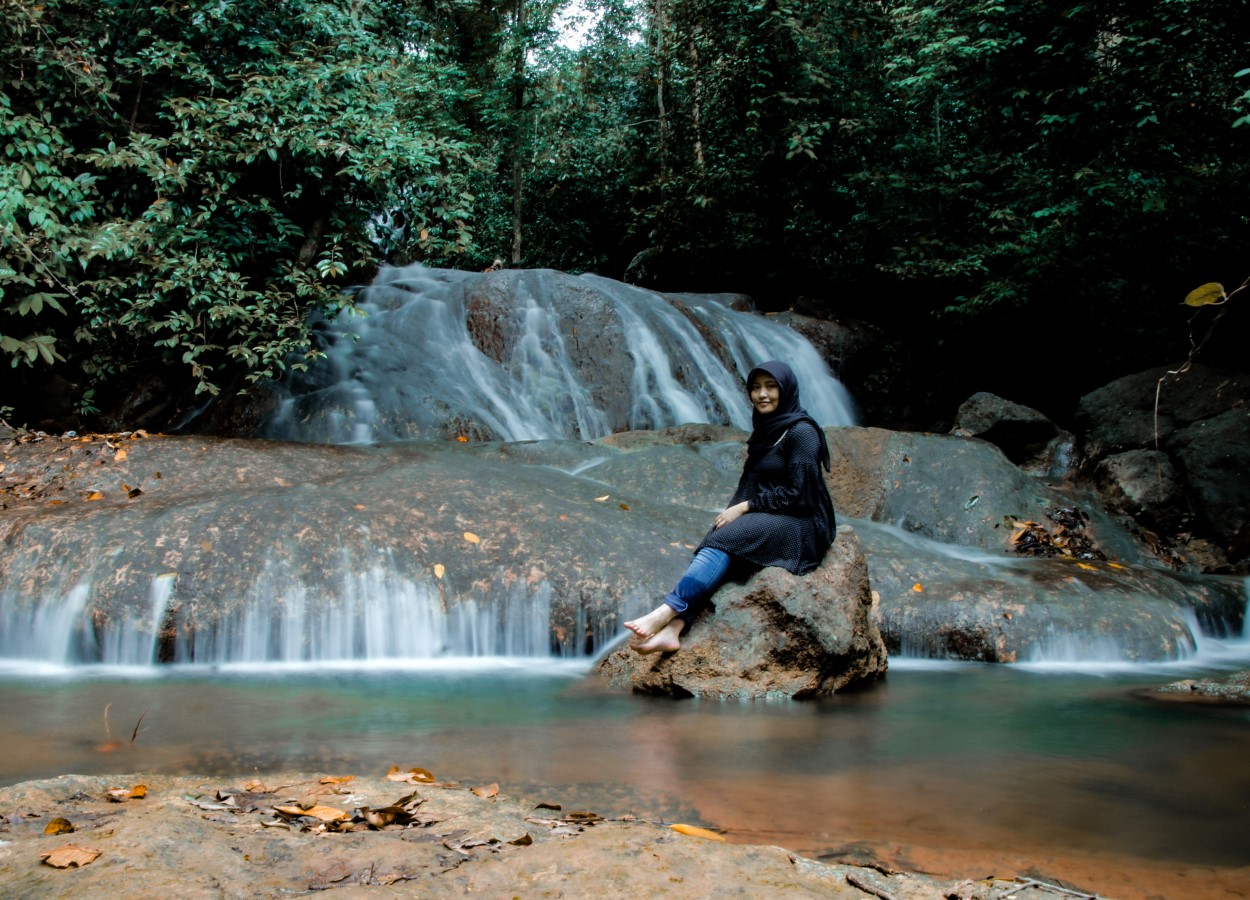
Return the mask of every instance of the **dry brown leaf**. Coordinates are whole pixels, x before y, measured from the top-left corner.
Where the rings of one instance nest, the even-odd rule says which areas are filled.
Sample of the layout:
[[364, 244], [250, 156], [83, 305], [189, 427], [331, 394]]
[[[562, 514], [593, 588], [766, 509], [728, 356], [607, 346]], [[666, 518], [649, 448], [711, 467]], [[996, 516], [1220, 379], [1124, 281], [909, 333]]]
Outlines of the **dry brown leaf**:
[[442, 579], [445, 574], [445, 567], [442, 563], [434, 565], [433, 570], [434, 574], [437, 579]]
[[350, 817], [347, 812], [332, 807], [321, 805], [316, 805], [306, 809], [296, 806], [275, 806], [274, 809], [281, 813], [294, 817], [304, 816], [316, 818], [324, 823], [337, 822]]
[[709, 840], [724, 842], [725, 837], [713, 831], [694, 826], [682, 824], [670, 824], [670, 829], [682, 834], [698, 837]]
[[436, 780], [432, 773], [423, 768], [415, 767], [402, 771], [396, 766], [392, 766], [386, 776], [387, 780], [413, 784], [433, 784]]
[[101, 851], [97, 849], [69, 845], [39, 854], [40, 859], [49, 865], [59, 868], [79, 867], [89, 864], [101, 855]]
[[44, 835], [53, 835], [71, 833], [75, 831], [75, 827], [66, 819], [62, 817], [58, 817], [51, 820], [44, 829]]
[[499, 791], [499, 786], [496, 782], [491, 784], [479, 787], [472, 788], [471, 791], [477, 796], [489, 799], [498, 795]]
[[84, 498], [88, 501], [96, 501], [104, 499], [104, 494], [98, 491], [92, 491]]
[[126, 459], [128, 454], [126, 449], [122, 448], [116, 451], [113, 458], [115, 462], [120, 462]]
[[106, 796], [109, 801], [118, 803], [133, 799], [141, 799], [145, 797], [147, 789], [145, 785], [139, 784], [130, 789], [119, 788], [111, 789], [107, 792]]
[[628, 511], [630, 508], [629, 504], [621, 503], [619, 505], [620, 509]]
[[481, 540], [479, 536], [474, 533], [465, 531], [463, 535], [463, 539], [473, 544], [479, 544]]
[[355, 779], [355, 775], [347, 775], [345, 776], [331, 776], [323, 777], [320, 781], [321, 784], [343, 784], [351, 781]]

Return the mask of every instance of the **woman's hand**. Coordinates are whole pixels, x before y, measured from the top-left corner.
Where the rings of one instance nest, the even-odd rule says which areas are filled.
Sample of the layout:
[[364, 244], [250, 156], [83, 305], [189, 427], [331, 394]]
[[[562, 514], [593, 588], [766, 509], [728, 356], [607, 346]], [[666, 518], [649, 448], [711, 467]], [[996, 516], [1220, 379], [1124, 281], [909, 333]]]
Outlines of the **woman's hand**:
[[745, 513], [749, 511], [749, 505], [746, 500], [725, 509], [718, 515], [714, 522], [714, 529], [718, 529], [732, 522], [737, 519]]

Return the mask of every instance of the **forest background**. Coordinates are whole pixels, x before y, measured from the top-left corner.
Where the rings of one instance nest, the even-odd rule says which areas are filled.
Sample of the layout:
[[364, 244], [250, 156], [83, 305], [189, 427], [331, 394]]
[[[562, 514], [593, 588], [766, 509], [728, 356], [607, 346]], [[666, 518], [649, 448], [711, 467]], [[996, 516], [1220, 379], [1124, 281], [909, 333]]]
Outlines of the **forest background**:
[[1245, 297], [1219, 308], [1182, 306], [1186, 293], [1208, 281], [1236, 287], [1250, 274], [1250, 35], [1247, 0], [1104, 0], [1097, 2], [958, 0], [644, 0], [282, 0], [0, 0], [0, 361], [6, 371], [0, 418], [45, 429], [87, 428], [145, 379], [190, 396], [235, 391], [316, 357], [308, 312], [341, 313], [384, 261], [480, 270], [494, 263], [596, 273], [666, 291], [743, 291], [764, 311], [790, 309], [878, 328], [872, 357], [846, 376], [869, 424], [935, 426], [974, 390], [990, 390], [1066, 421], [1079, 395], [1121, 374], [1184, 360], [1215, 322], [1202, 361], [1244, 371]]

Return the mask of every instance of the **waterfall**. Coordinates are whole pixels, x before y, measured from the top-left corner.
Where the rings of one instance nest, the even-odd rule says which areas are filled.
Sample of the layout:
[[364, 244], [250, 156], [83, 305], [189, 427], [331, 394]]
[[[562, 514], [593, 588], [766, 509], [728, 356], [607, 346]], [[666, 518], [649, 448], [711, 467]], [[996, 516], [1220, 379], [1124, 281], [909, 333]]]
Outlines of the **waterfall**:
[[385, 268], [358, 294], [355, 313], [319, 326], [326, 355], [304, 374], [293, 374], [284, 387], [289, 393], [260, 431], [263, 437], [329, 443], [359, 443], [402, 440], [483, 439], [513, 441], [553, 438], [592, 439], [623, 430], [662, 428], [683, 423], [715, 423], [750, 428], [750, 414], [742, 383], [754, 362], [783, 358], [797, 371], [806, 408], [825, 426], [854, 423], [851, 398], [806, 338], [766, 317], [732, 309], [715, 296], [685, 295], [665, 296], [593, 275], [575, 277], [548, 271], [481, 274], [413, 267]]

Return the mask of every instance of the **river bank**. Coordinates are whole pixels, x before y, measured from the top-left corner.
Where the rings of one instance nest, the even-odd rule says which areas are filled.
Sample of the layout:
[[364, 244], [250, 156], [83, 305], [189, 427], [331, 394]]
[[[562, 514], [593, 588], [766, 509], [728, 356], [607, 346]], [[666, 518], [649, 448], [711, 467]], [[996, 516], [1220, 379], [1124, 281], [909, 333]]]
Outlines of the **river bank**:
[[510, 795], [497, 784], [473, 786], [435, 782], [423, 769], [369, 777], [299, 773], [219, 779], [141, 775], [87, 777], [70, 775], [0, 789], [0, 887], [6, 896], [277, 897], [334, 889], [355, 896], [443, 897], [453, 895], [575, 897], [660, 896], [891, 897], [903, 900], [1073, 897], [1082, 893], [1024, 876], [949, 880], [885, 868], [823, 864], [774, 845], [732, 844], [714, 832], [625, 815], [606, 818], [593, 811], [568, 809], [553, 798], [539, 802]]

